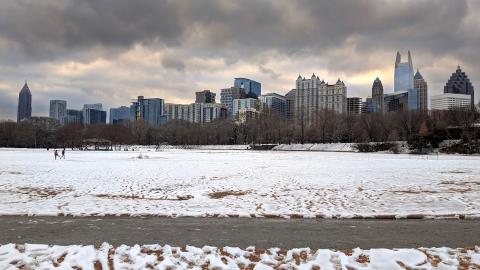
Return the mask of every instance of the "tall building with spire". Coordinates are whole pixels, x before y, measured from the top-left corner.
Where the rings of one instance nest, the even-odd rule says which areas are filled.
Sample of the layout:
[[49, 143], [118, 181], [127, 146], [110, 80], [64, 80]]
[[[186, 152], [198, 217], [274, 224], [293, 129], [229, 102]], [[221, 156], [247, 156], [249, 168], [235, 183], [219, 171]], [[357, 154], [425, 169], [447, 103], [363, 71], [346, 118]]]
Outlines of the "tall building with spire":
[[408, 62], [401, 62], [401, 54], [397, 51], [396, 59], [395, 63], [394, 84], [394, 91], [396, 92], [403, 91], [407, 91], [414, 88], [413, 76], [413, 66], [412, 59], [410, 51], [408, 51]]
[[459, 65], [454, 74], [453, 72], [450, 78], [447, 82], [444, 88], [444, 93], [458, 94], [469, 95], [471, 98], [471, 110], [475, 110], [474, 99], [474, 88], [470, 80], [466, 74], [466, 73], [462, 71], [462, 70]]
[[420, 112], [427, 112], [428, 110], [428, 87], [427, 82], [426, 82], [421, 74], [417, 68], [417, 71], [414, 77], [414, 88], [417, 90], [418, 94], [418, 107]]
[[27, 119], [31, 117], [32, 109], [32, 95], [30, 90], [26, 81], [25, 82], [25, 83], [19, 94], [18, 108], [17, 115], [17, 122], [21, 122], [22, 120]]
[[376, 106], [376, 112], [382, 112], [383, 110], [383, 98], [384, 90], [383, 85], [380, 79], [377, 77], [374, 81], [373, 85], [372, 86], [372, 98], [375, 102]]

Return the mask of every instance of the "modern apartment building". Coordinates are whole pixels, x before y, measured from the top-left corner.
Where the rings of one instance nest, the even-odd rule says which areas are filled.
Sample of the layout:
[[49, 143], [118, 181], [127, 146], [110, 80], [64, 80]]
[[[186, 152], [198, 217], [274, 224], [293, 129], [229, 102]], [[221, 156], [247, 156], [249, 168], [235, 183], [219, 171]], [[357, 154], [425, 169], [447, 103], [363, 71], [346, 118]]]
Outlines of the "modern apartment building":
[[196, 92], [196, 98], [195, 103], [215, 103], [215, 100], [216, 94], [212, 92], [209, 90], [204, 90], [202, 91]]
[[[378, 112], [378, 107], [376, 101], [377, 100], [372, 97], [367, 97], [365, 101], [366, 102], [362, 102], [362, 106], [361, 111], [362, 114], [369, 113], [374, 113]], [[382, 104], [383, 102], [383, 97], [382, 99]]]
[[234, 99], [233, 102], [233, 117], [238, 120], [240, 110], [244, 109], [255, 110], [258, 112], [260, 111], [260, 102], [258, 99], [254, 98], [246, 98], [242, 99]]
[[232, 117], [233, 115], [233, 100], [236, 99], [242, 99], [246, 97], [245, 90], [244, 88], [236, 87], [234, 87], [236, 86], [224, 89], [221, 90], [220, 97], [221, 104], [223, 104], [226, 108], [228, 117]]
[[133, 101], [130, 107], [130, 118], [134, 121], [143, 121], [153, 127], [157, 127], [167, 122], [167, 117], [164, 113], [165, 109], [164, 100], [159, 98], [144, 98], [144, 96], [138, 96], [137, 100]]
[[65, 125], [76, 124], [83, 124], [83, 110], [77, 110], [67, 109], [67, 111], [66, 115], [64, 119], [64, 123]]

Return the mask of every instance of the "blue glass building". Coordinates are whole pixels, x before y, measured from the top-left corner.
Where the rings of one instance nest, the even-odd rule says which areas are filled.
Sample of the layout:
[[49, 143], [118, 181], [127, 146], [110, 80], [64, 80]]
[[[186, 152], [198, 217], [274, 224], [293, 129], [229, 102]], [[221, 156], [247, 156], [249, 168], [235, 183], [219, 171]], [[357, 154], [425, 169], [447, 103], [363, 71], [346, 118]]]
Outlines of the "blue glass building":
[[395, 64], [394, 83], [394, 92], [407, 91], [414, 88], [414, 79], [413, 81], [414, 76], [413, 65], [411, 55], [409, 50], [408, 52], [408, 62], [401, 62], [401, 56], [399, 52], [397, 52], [396, 60]]
[[234, 83], [234, 87], [243, 88], [245, 89], [245, 93], [248, 99], [249, 98], [257, 98], [261, 96], [261, 83], [258, 82], [247, 78], [235, 78]]

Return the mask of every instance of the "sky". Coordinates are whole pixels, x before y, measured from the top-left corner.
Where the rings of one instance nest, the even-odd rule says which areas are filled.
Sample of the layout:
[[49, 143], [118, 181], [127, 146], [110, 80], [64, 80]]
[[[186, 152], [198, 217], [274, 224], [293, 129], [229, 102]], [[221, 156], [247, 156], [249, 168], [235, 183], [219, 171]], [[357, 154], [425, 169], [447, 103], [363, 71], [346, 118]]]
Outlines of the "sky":
[[33, 95], [33, 115], [48, 116], [49, 99], [67, 99], [69, 109], [80, 109], [84, 103], [104, 103], [104, 109], [129, 104], [136, 96], [159, 97], [171, 103], [192, 103], [198, 90], [209, 89], [219, 94], [220, 89], [232, 86], [235, 77], [246, 77], [262, 82], [262, 93], [273, 92], [284, 94], [293, 88], [298, 75], [309, 77], [314, 73], [329, 83], [335, 83], [338, 78], [345, 82], [350, 96], [367, 97], [371, 92], [371, 85], [377, 76], [382, 80], [386, 93], [393, 92], [393, 72], [396, 52], [400, 51], [406, 60], [407, 50], [411, 50], [414, 68], [419, 69], [429, 86], [429, 95], [441, 93], [446, 82], [459, 64], [476, 86], [480, 90], [480, 0], [297, 0], [95, 0], [0, 0], [0, 119], [15, 119], [19, 92], [26, 79]]

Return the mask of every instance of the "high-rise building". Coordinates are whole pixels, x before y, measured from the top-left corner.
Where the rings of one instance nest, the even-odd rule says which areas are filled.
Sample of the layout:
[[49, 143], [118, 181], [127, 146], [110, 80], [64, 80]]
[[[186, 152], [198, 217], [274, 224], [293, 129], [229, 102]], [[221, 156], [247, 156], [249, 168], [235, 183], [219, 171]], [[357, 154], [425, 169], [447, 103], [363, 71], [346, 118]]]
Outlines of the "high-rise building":
[[330, 85], [319, 79], [314, 73], [310, 79], [306, 79], [299, 76], [296, 81], [295, 114], [297, 121], [302, 121], [302, 123], [311, 123], [314, 121], [320, 110], [325, 109], [333, 110], [337, 113], [347, 113], [347, 89], [344, 83], [339, 78], [336, 84]]
[[146, 99], [142, 96], [138, 96], [137, 100], [133, 102], [130, 108], [130, 113], [131, 117], [130, 117], [133, 121], [137, 121], [142, 120], [148, 124], [153, 127], [157, 127], [167, 122], [167, 117], [164, 113], [165, 109], [164, 108], [164, 100], [159, 98], [150, 98]]
[[421, 74], [417, 68], [417, 71], [414, 77], [414, 88], [418, 91], [419, 99], [419, 111], [423, 112], [427, 112], [428, 110], [428, 87], [427, 82], [426, 82]]
[[242, 99], [246, 97], [245, 90], [245, 89], [238, 87], [233, 87], [223, 89], [221, 90], [220, 97], [221, 104], [223, 104], [227, 109], [227, 113], [228, 117], [232, 117], [233, 113], [233, 100], [236, 99]]
[[106, 111], [105, 111], [94, 109], [86, 108], [88, 109], [84, 109], [84, 117], [88, 120], [85, 122], [84, 120], [84, 123], [88, 125], [101, 124], [106, 124]]
[[262, 95], [261, 94], [261, 83], [258, 82], [247, 78], [235, 78], [234, 83], [234, 87], [242, 88], [245, 89], [245, 93], [247, 97], [252, 98], [257, 98]]
[[374, 81], [373, 85], [372, 86], [372, 98], [375, 102], [375, 104], [377, 107], [375, 111], [376, 112], [382, 112], [383, 110], [383, 98], [384, 90], [383, 85], [380, 79], [377, 77]]
[[350, 115], [358, 115], [361, 113], [362, 103], [362, 98], [358, 97], [350, 97], [348, 98], [347, 99], [347, 113]]
[[216, 94], [212, 92], [209, 90], [204, 90], [202, 91], [196, 92], [196, 98], [195, 103], [215, 103], [215, 100]]
[[403, 91], [407, 91], [414, 88], [413, 77], [414, 77], [413, 72], [413, 66], [412, 59], [410, 51], [408, 51], [408, 62], [401, 62], [401, 54], [397, 51], [396, 59], [395, 63], [394, 82], [394, 91], [397, 92]]
[[286, 95], [286, 116], [287, 120], [294, 120], [295, 112], [295, 101], [296, 91], [295, 89], [291, 89]]
[[431, 101], [432, 110], [443, 110], [462, 111], [466, 111], [471, 110], [471, 96], [466, 94], [445, 93], [441, 94], [432, 96]]
[[32, 113], [32, 95], [28, 86], [28, 85], [26, 81], [25, 83], [19, 94], [18, 108], [17, 113], [17, 122], [30, 118]]
[[67, 109], [67, 112], [63, 122], [64, 122], [65, 125], [78, 124], [82, 124], [83, 122], [83, 110], [75, 110]]
[[[99, 118], [101, 121], [101, 113], [98, 113], [103, 110], [102, 109], [102, 104], [100, 103], [97, 103], [93, 104], [84, 104], [82, 112], [83, 112], [83, 123], [86, 125], [94, 124], [98, 123]], [[89, 110], [93, 110], [98, 111], [98, 112], [89, 112]], [[105, 119], [104, 123], [106, 123], [106, 111], [105, 114]], [[95, 118], [90, 119], [91, 116]], [[100, 118], [97, 116], [100, 115]]]
[[444, 88], [444, 93], [460, 94], [469, 95], [471, 98], [470, 102], [471, 106], [470, 105], [471, 110], [475, 110], [474, 99], [474, 88], [470, 80], [466, 74], [466, 73], [461, 70], [460, 66], [458, 66], [455, 72], [451, 76], [447, 82]]
[[176, 120], [180, 120], [187, 121], [193, 123], [207, 123], [220, 118], [227, 118], [227, 110], [223, 104], [211, 103], [204, 103], [182, 104], [174, 104], [168, 103], [165, 105], [166, 109], [165, 113], [167, 117], [167, 121]]
[[50, 100], [49, 117], [58, 120], [61, 125], [64, 125], [65, 123], [64, 121], [67, 114], [67, 101], [63, 100]]
[[286, 109], [287, 103], [286, 97], [275, 93], [270, 93], [268, 94], [263, 95], [258, 99], [260, 99], [263, 109], [267, 109], [271, 112], [276, 114], [281, 117], [285, 118], [287, 113]]
[[109, 124], [121, 124], [127, 122], [130, 118], [130, 108], [126, 106], [122, 106], [117, 108], [112, 108], [110, 109], [109, 118]]
[[239, 116], [239, 114], [240, 110], [245, 109], [260, 111], [260, 102], [258, 99], [252, 98], [246, 98], [244, 99], [234, 99], [233, 102], [233, 116], [236, 120]]
[[384, 112], [397, 112], [408, 111], [408, 104], [409, 98], [408, 91], [404, 91], [402, 92], [397, 92], [385, 94], [383, 103], [384, 105]]
[[[365, 102], [362, 102], [362, 106], [361, 111], [362, 114], [369, 113], [374, 113], [378, 112], [378, 107], [376, 103], [376, 99], [375, 99], [371, 97], [367, 97]], [[383, 99], [382, 97], [382, 101], [383, 103]]]

